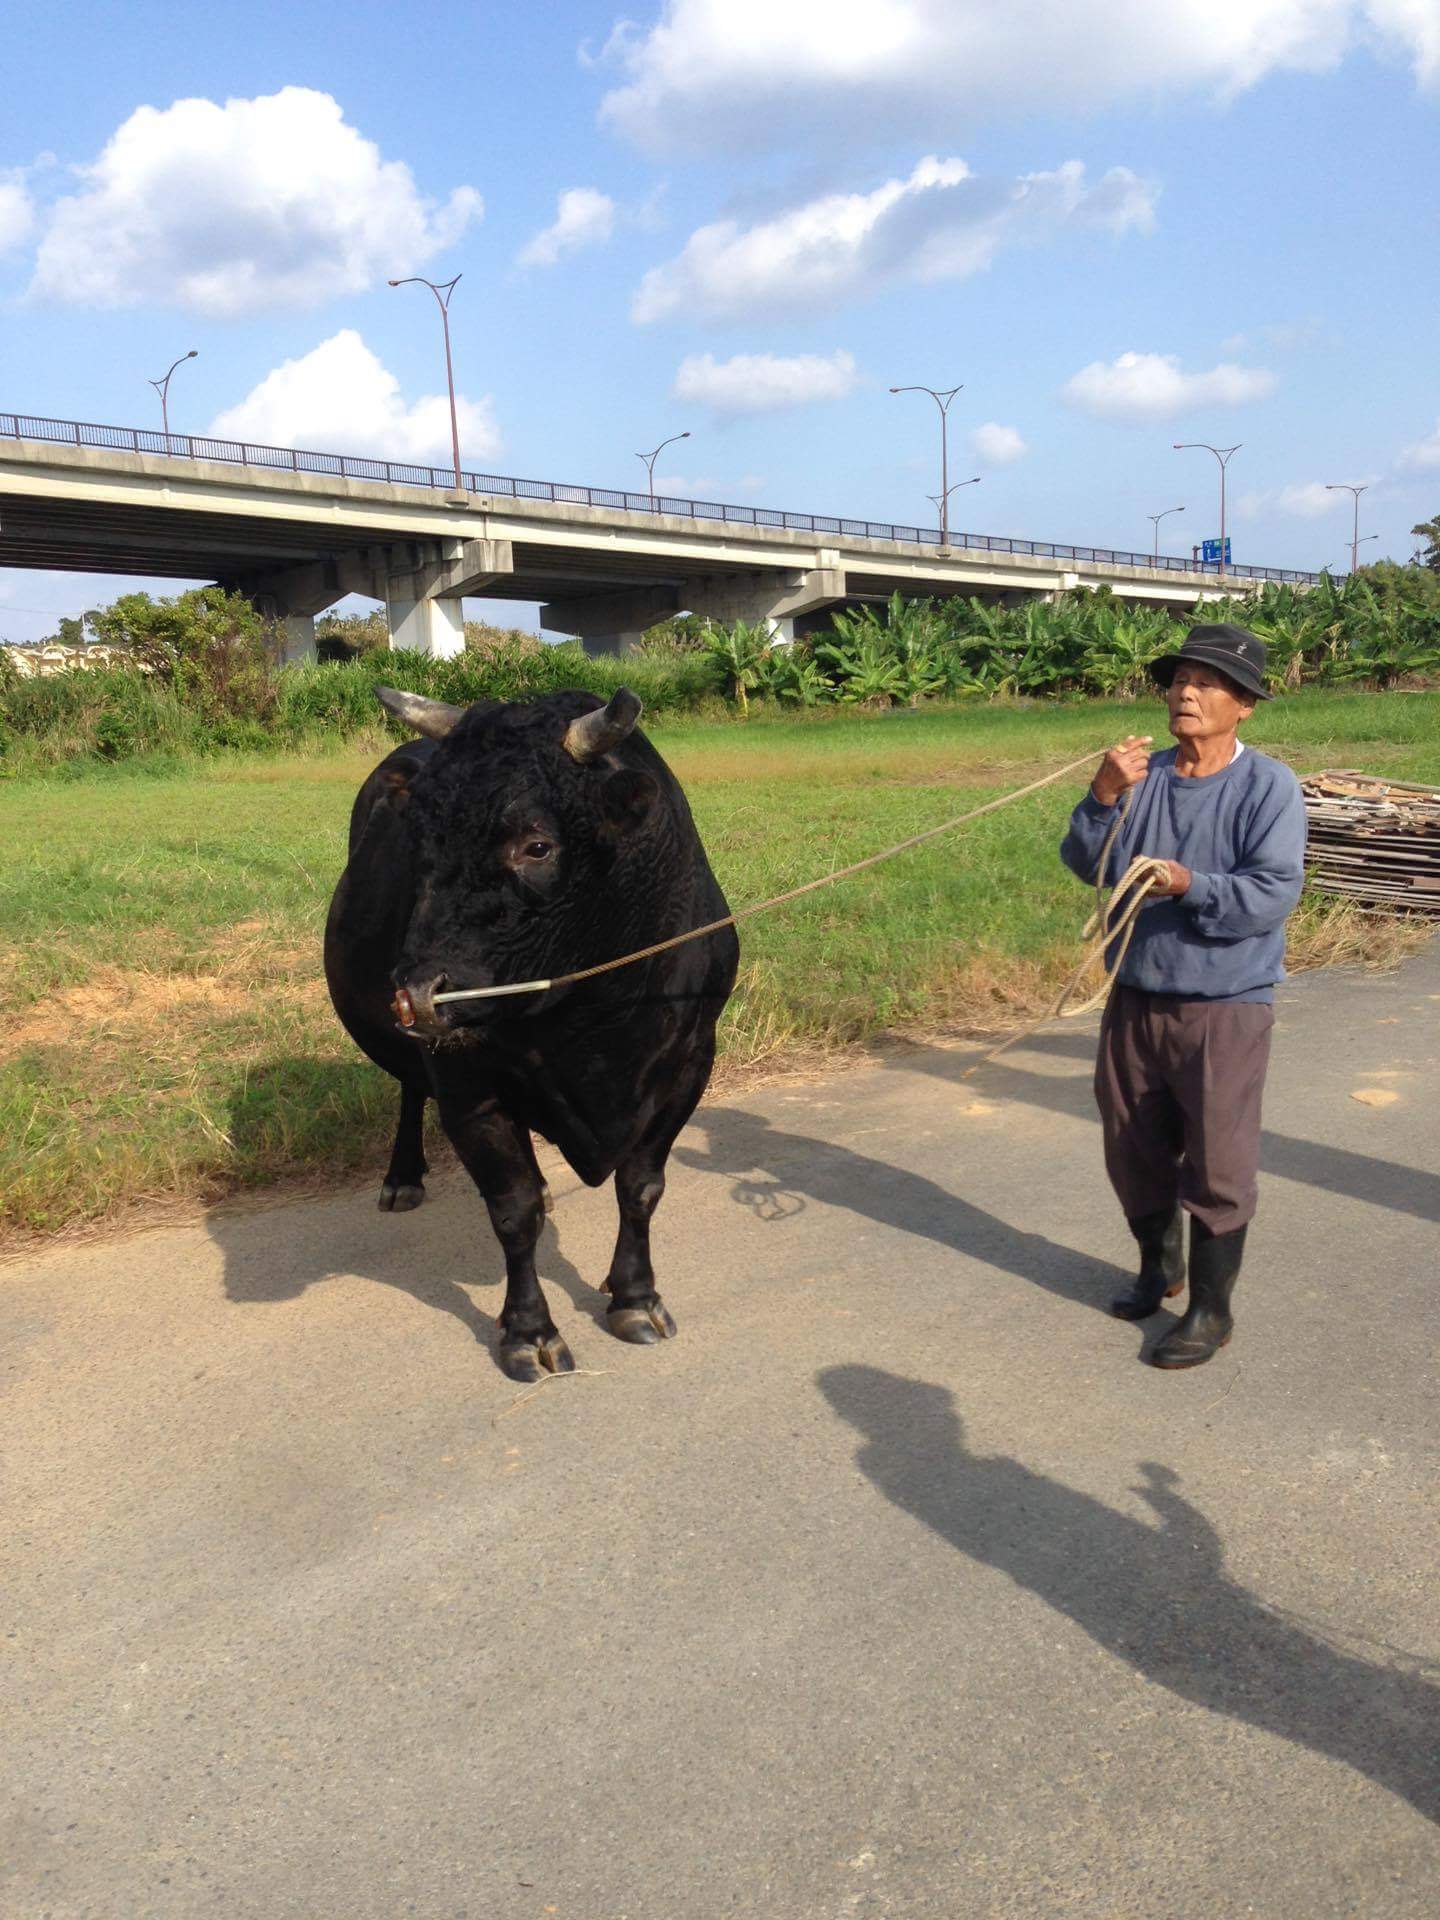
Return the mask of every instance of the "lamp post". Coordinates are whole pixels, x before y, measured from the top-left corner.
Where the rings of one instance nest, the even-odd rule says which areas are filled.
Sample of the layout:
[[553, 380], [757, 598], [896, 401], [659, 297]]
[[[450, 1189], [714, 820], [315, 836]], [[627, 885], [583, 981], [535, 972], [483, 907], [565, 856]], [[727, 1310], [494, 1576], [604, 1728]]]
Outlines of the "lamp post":
[[418, 276], [389, 280], [388, 284], [393, 288], [409, 284], [421, 284], [427, 286], [435, 296], [440, 309], [443, 331], [452, 439], [455, 492], [462, 495], [465, 491], [462, 481], [457, 409], [448, 318], [448, 309], [451, 297], [462, 275], [457, 274], [450, 282], [437, 284]]
[[956, 394], [963, 389], [963, 383], [949, 390], [936, 390], [923, 386], [895, 386], [888, 389], [893, 395], [914, 391], [926, 393], [936, 402], [940, 414], [941, 428], [941, 490], [939, 496], [928, 496], [938, 500], [940, 521], [940, 546], [948, 547], [948, 499], [952, 489], [948, 481], [948, 409]]
[[[945, 530], [942, 536], [942, 544], [948, 545], [948, 516], [942, 500], [948, 505], [948, 495], [926, 495], [932, 501], [942, 515], [942, 520]], [[952, 494], [964, 487], [980, 483], [981, 475], [952, 484], [947, 493]]]
[[198, 351], [193, 349], [178, 358], [171, 366], [161, 380], [152, 380], [148, 382], [159, 393], [162, 409], [162, 428], [166, 442], [166, 450], [168, 453], [170, 436], [168, 422], [168, 388], [170, 380], [177, 368], [186, 361], [198, 356]]
[[1358, 507], [1360, 494], [1367, 490], [1370, 483], [1351, 485], [1347, 483], [1326, 483], [1326, 490], [1351, 492], [1353, 503], [1351, 554], [1351, 569], [1352, 575], [1358, 569], [1358, 546], [1361, 542], [1358, 533]]
[[1145, 516], [1151, 521], [1154, 538], [1153, 545], [1153, 558], [1158, 561], [1159, 553], [1159, 523], [1170, 514], [1186, 511], [1183, 505], [1154, 514]]
[[637, 453], [636, 457], [641, 459], [646, 466], [649, 503], [652, 511], [656, 510], [656, 499], [653, 474], [654, 464], [660, 452], [669, 445], [690, 437], [690, 432], [687, 430], [662, 441], [651, 453]]
[[1223, 574], [1227, 558], [1226, 537], [1226, 469], [1230, 458], [1244, 443], [1239, 443], [1227, 449], [1221, 449], [1206, 443], [1172, 443], [1173, 450], [1201, 449], [1210, 451], [1217, 459], [1220, 469], [1220, 558], [1217, 570]]

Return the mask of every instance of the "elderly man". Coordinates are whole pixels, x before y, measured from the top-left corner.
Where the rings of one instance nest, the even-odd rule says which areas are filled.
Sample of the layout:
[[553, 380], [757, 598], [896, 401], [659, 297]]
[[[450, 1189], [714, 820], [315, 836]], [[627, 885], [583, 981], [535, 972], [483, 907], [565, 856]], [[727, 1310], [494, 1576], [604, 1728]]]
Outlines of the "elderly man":
[[1108, 1174], [1141, 1250], [1139, 1278], [1111, 1304], [1122, 1319], [1146, 1319], [1184, 1285], [1181, 1207], [1191, 1215], [1188, 1309], [1150, 1352], [1154, 1365], [1173, 1370], [1206, 1363], [1232, 1337], [1231, 1299], [1256, 1201], [1262, 1091], [1269, 1054], [1274, 984], [1283, 977], [1284, 922], [1300, 897], [1306, 822], [1298, 781], [1288, 767], [1239, 743], [1236, 730], [1266, 693], [1264, 644], [1248, 630], [1229, 623], [1194, 627], [1179, 650], [1153, 663], [1151, 675], [1165, 691], [1174, 748], [1150, 755], [1147, 737], [1130, 737], [1109, 751], [1071, 819], [1060, 857], [1075, 874], [1092, 882], [1123, 794], [1132, 796], [1115, 840], [1107, 879], [1114, 882], [1137, 855], [1166, 859], [1169, 884], [1143, 910], [1102, 1021], [1095, 1079]]

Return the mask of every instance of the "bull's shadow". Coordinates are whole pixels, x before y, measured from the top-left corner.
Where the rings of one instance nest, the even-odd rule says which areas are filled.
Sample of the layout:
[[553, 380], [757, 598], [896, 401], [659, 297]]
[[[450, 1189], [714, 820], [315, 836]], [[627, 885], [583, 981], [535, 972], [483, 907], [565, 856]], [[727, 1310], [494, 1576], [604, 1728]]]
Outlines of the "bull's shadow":
[[[759, 1114], [736, 1108], [703, 1106], [674, 1151], [674, 1159], [695, 1170], [736, 1176], [731, 1195], [762, 1220], [780, 1221], [803, 1209], [807, 1197], [916, 1235], [1017, 1276], [1066, 1299], [1108, 1313], [1109, 1298], [1132, 1278], [1126, 1269], [1005, 1222], [922, 1175], [826, 1140], [779, 1129]], [[701, 1152], [694, 1143], [696, 1128], [705, 1130], [709, 1150]]]
[[[468, 1289], [494, 1286], [496, 1312], [503, 1300], [504, 1260], [479, 1193], [458, 1166], [448, 1165], [427, 1183], [431, 1197], [414, 1213], [382, 1213], [377, 1206], [383, 1157], [370, 1182], [295, 1209], [281, 1228], [274, 1212], [216, 1209], [207, 1224], [211, 1239], [223, 1253], [225, 1297], [243, 1306], [295, 1299], [313, 1285], [351, 1275], [391, 1287], [459, 1321], [477, 1341], [493, 1353], [500, 1339], [496, 1317], [477, 1306]], [[242, 1172], [259, 1173], [273, 1157], [278, 1132], [292, 1141], [317, 1113], [343, 1113], [373, 1131], [373, 1103], [377, 1090], [388, 1110], [394, 1085], [365, 1061], [329, 1062], [300, 1058], [276, 1060], [250, 1071], [230, 1101], [228, 1130]], [[536, 1256], [543, 1285], [560, 1287], [578, 1309], [603, 1326], [610, 1297], [588, 1283], [560, 1252], [553, 1219], [548, 1221]]]
[[998, 1569], [1075, 1622], [1096, 1644], [1179, 1697], [1342, 1762], [1407, 1801], [1429, 1820], [1440, 1821], [1440, 1692], [1433, 1665], [1387, 1648], [1390, 1659], [1373, 1660], [1333, 1644], [1279, 1609], [1269, 1607], [1226, 1574], [1222, 1541], [1207, 1519], [1179, 1493], [1179, 1476], [1167, 1466], [1143, 1462], [1138, 1492], [1156, 1515], [1156, 1525], [1136, 1519], [1004, 1456], [971, 1453], [949, 1390], [858, 1364], [827, 1368], [817, 1381], [834, 1410], [865, 1437], [856, 1463], [883, 1495], [970, 1559]]

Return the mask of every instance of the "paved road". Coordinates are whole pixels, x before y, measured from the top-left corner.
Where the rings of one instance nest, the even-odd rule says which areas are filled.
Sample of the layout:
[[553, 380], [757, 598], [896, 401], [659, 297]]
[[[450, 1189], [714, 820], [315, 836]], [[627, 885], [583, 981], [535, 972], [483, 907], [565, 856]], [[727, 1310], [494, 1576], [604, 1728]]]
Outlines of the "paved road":
[[53, 1256], [3, 1277], [7, 1418], [7, 1913], [19, 1920], [225, 1915], [228, 1920], [548, 1920], [948, 1920], [948, 1916], [1428, 1917], [1440, 1909], [1440, 1600], [1436, 1593], [1437, 954], [1388, 979], [1310, 977], [1285, 990], [1268, 1115], [1268, 1172], [1234, 1347], [1212, 1366], [1174, 1377], [1136, 1363], [1144, 1333], [1100, 1312], [1130, 1254], [1099, 1173], [1084, 1031], [1044, 1037], [962, 1086], [963, 1049], [914, 1049], [812, 1085], [785, 1084], [711, 1105], [682, 1142], [657, 1241], [681, 1338], [658, 1350], [624, 1349], [598, 1325], [612, 1203], [563, 1180], [542, 1267], [582, 1372], [522, 1396], [489, 1358], [498, 1265], [473, 1192], [447, 1178], [420, 1215], [381, 1216], [367, 1192], [240, 1215]]

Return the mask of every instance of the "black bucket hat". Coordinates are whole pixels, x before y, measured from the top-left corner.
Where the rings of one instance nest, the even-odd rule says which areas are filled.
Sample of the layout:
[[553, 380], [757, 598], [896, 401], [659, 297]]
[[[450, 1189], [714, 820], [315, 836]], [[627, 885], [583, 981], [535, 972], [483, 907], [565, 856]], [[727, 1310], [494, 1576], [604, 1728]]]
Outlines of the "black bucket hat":
[[1265, 701], [1274, 697], [1265, 687], [1266, 646], [1255, 634], [1237, 624], [1227, 623], [1193, 626], [1179, 650], [1151, 663], [1149, 670], [1152, 680], [1167, 689], [1181, 660], [1192, 660], [1215, 668], [1247, 693]]

